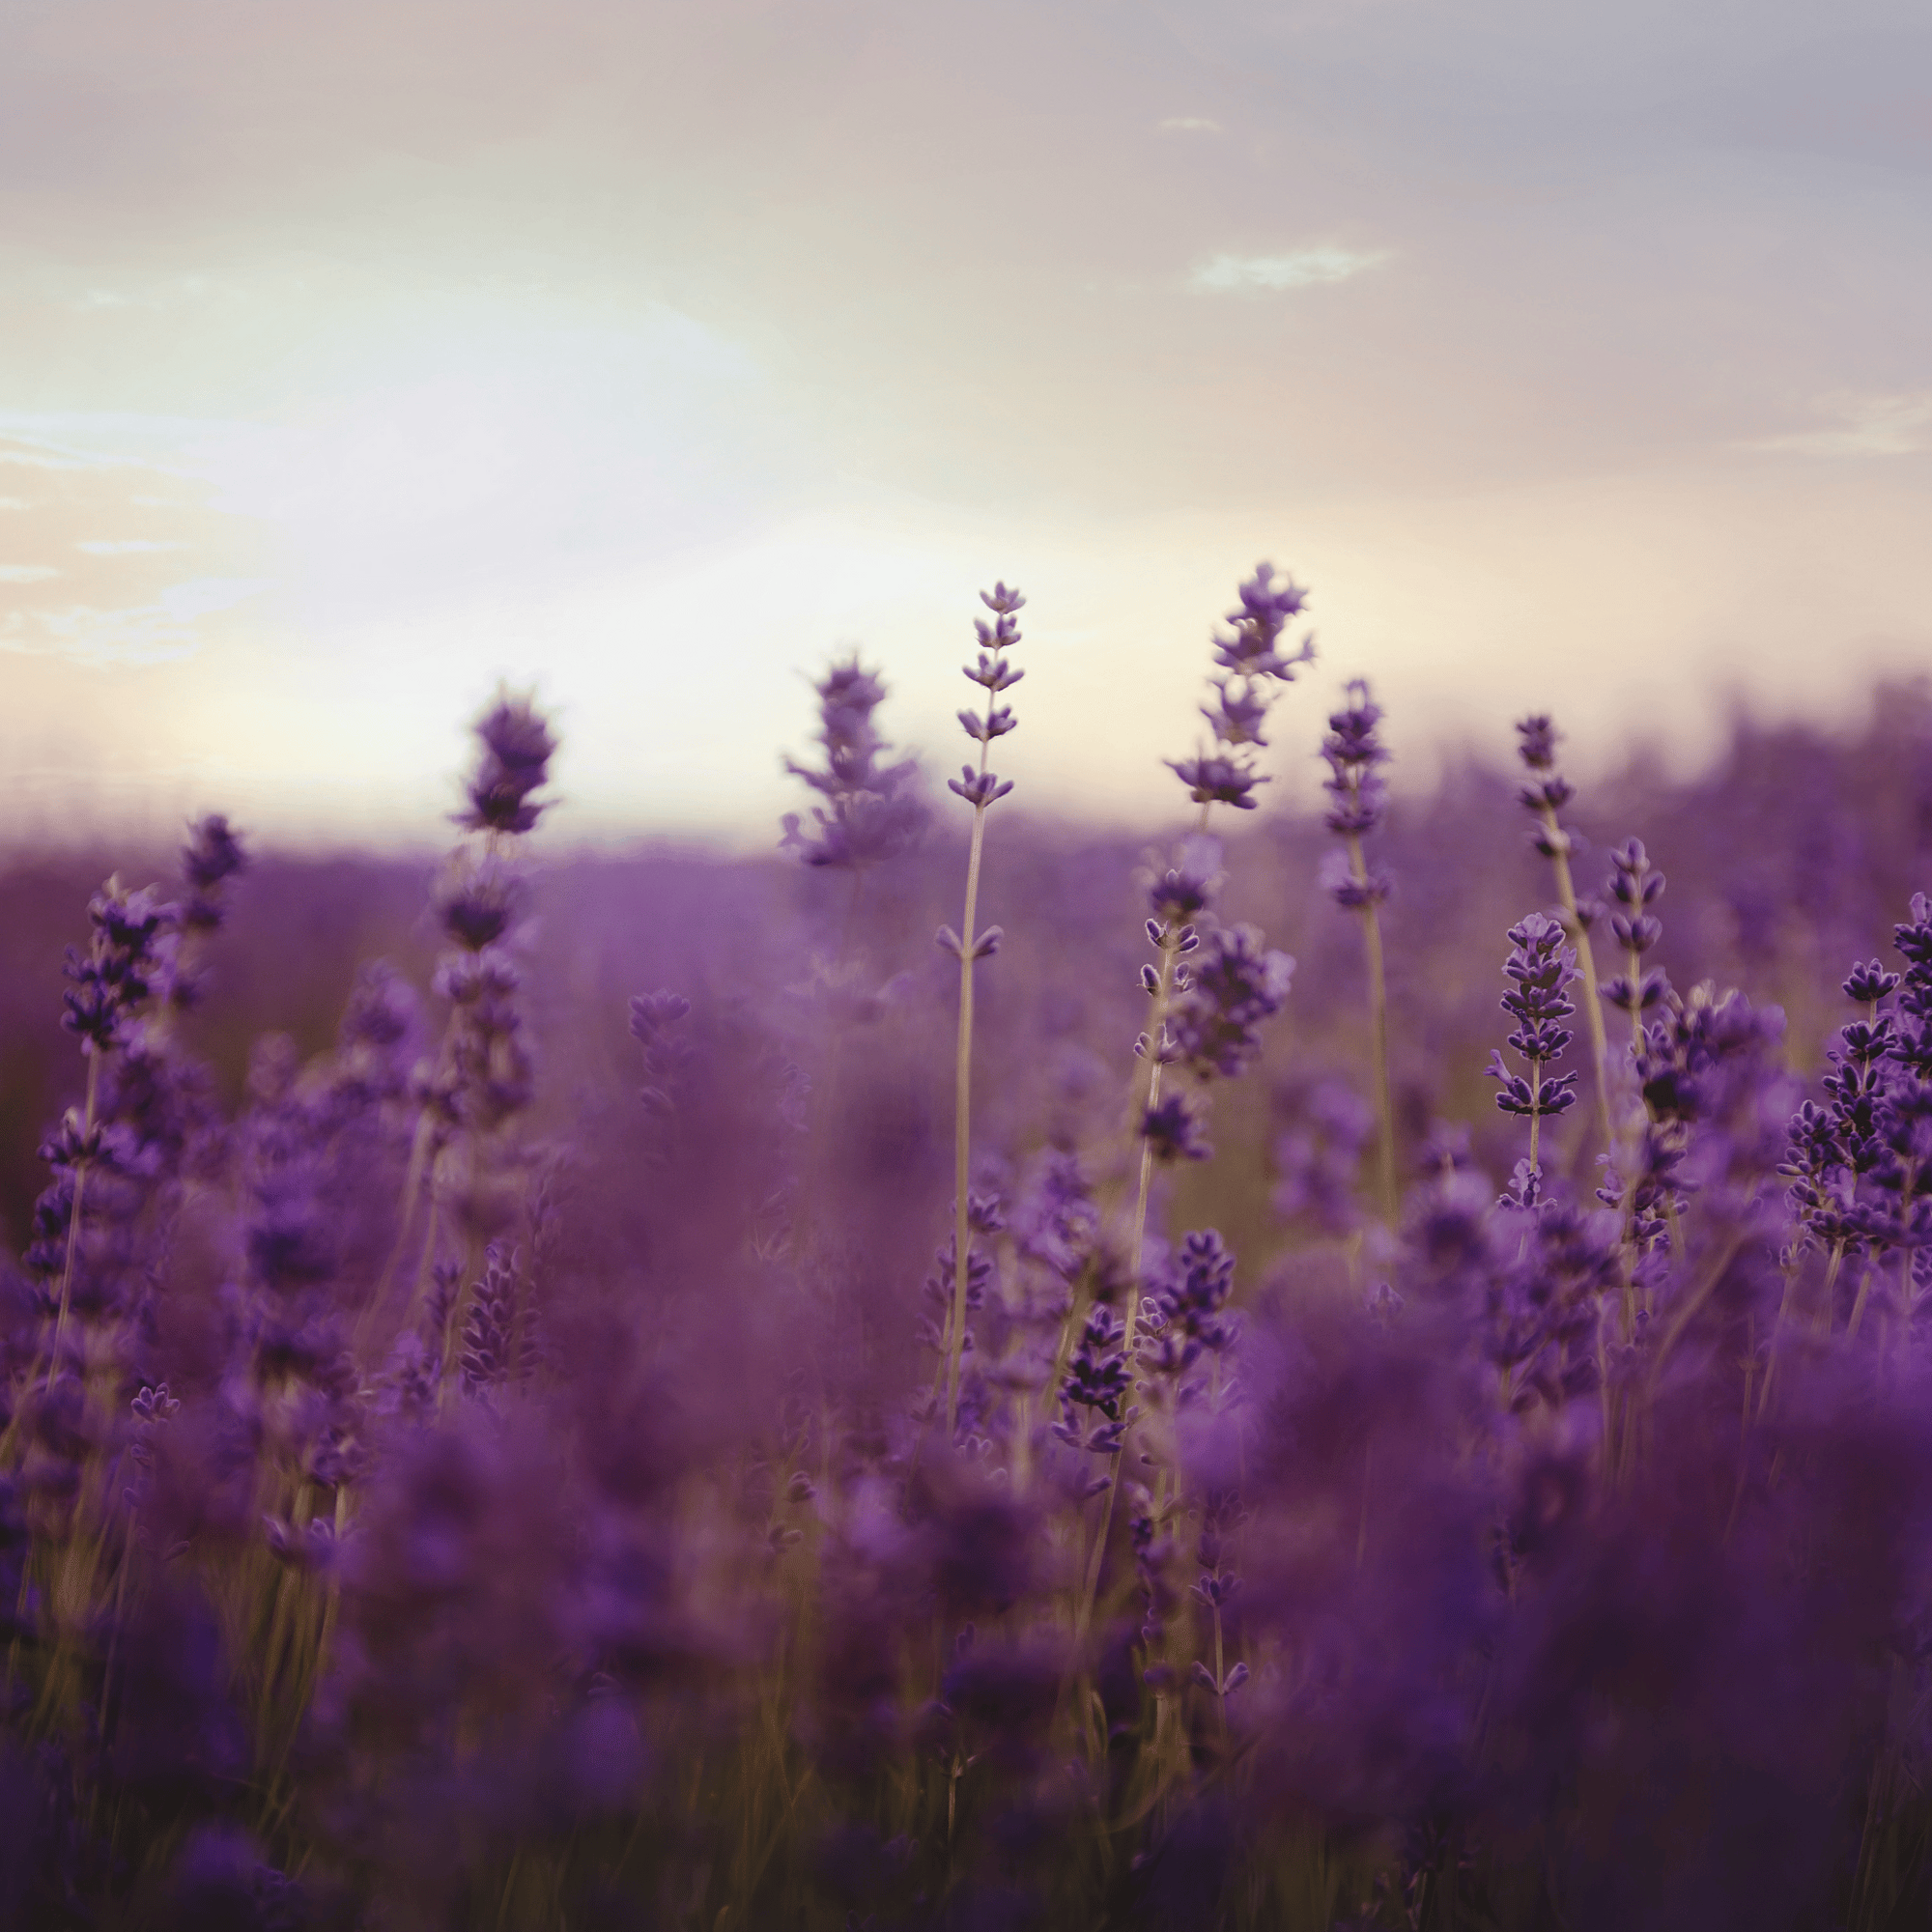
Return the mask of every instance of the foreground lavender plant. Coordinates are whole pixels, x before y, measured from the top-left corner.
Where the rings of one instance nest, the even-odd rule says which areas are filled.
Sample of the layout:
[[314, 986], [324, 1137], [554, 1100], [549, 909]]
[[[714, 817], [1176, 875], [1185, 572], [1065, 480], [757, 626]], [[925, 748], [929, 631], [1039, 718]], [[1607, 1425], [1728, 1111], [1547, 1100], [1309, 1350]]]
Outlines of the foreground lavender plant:
[[[1001, 582], [980, 596], [994, 615], [993, 624], [975, 620], [980, 648], [977, 666], [964, 668], [964, 675], [984, 691], [985, 713], [959, 712], [961, 726], [980, 746], [978, 771], [968, 764], [949, 786], [974, 809], [961, 930], [941, 926], [937, 942], [960, 962], [959, 1013], [955, 1065], [954, 1261], [969, 1255], [972, 1058], [975, 963], [995, 953], [1004, 934], [999, 926], [977, 930], [977, 909], [987, 807], [1012, 790], [1012, 781], [1002, 781], [987, 766], [991, 743], [1016, 727], [1009, 706], [999, 704], [999, 696], [1024, 677], [1004, 655], [1021, 637], [1014, 615], [1025, 604], [1024, 596]], [[965, 1345], [968, 1266], [957, 1264], [947, 1339], [946, 1437], [951, 1440], [957, 1425], [961, 1361]]]
[[[967, 1238], [942, 1246], [912, 1348], [903, 1287], [929, 1251], [953, 1164], [926, 1074], [954, 1016], [933, 990], [904, 989], [855, 1053], [837, 1191], [812, 1250], [766, 1238], [806, 1122], [792, 1036], [776, 1016], [806, 930], [769, 866], [675, 857], [562, 867], [546, 884], [545, 927], [482, 895], [444, 927], [444, 985], [491, 1051], [438, 1181], [447, 1215], [414, 1310], [369, 1320], [394, 1244], [420, 1094], [422, 1021], [408, 973], [356, 970], [364, 932], [409, 960], [420, 881], [378, 861], [339, 867], [270, 860], [216, 936], [146, 917], [226, 862], [198, 831], [182, 891], [108, 897], [75, 957], [75, 1022], [118, 1014], [100, 1054], [92, 1136], [82, 1064], [47, 1056], [52, 1184], [14, 1208], [30, 1237], [22, 1269], [0, 1271], [0, 1915], [28, 1925], [1492, 1928], [1889, 1932], [1932, 1899], [1932, 900], [1916, 899], [1855, 963], [1813, 1087], [1806, 1032], [1703, 974], [1724, 965], [1747, 885], [1775, 913], [1817, 897], [1814, 876], [1765, 886], [1767, 810], [1804, 770], [1856, 775], [1871, 904], [1894, 915], [1922, 746], [1851, 752], [1741, 734], [1735, 773], [1647, 802], [1646, 834], [1672, 854], [1680, 995], [1651, 966], [1658, 876], [1627, 844], [1609, 886], [1641, 1094], [1593, 1202], [1558, 1134], [1582, 1080], [1562, 1071], [1581, 972], [1561, 921], [1511, 930], [1504, 1113], [1533, 1136], [1500, 1202], [1501, 1169], [1521, 1150], [1452, 1120], [1417, 1151], [1416, 1176], [1388, 1234], [1336, 1255], [1365, 1207], [1354, 1155], [1375, 1122], [1325, 1071], [1320, 1034], [1355, 1009], [1352, 952], [1314, 948], [1296, 975], [1295, 1118], [1321, 1126], [1281, 1162], [1280, 1227], [1249, 1109], [1227, 1107], [1221, 1158], [1154, 1192], [1127, 1261], [1133, 1164], [1099, 1049], [1131, 1032], [1117, 893], [1132, 854], [1016, 826], [1010, 890], [1043, 938], [1022, 994], [978, 1033]], [[1228, 844], [1187, 843], [1147, 882], [1151, 938], [1192, 931], [1148, 1038], [1173, 1122], [1130, 1151], [1158, 1167], [1200, 1144], [1202, 1098], [1257, 1065], [1290, 963], [1215, 917]], [[1472, 1090], [1471, 989], [1492, 975], [1508, 880], [1491, 876], [1506, 793], [1453, 793], [1471, 860], [1404, 943], [1416, 1092], [1446, 1112]], [[485, 745], [469, 866], [527, 831], [549, 732], [513, 718]], [[9, 1030], [5, 1094], [27, 1093], [51, 1013]], [[194, 1066], [261, 1024], [239, 1103]], [[1399, 823], [1378, 829], [1409, 877], [1455, 855]], [[872, 910], [879, 947], [907, 941], [909, 868]], [[963, 1358], [952, 1439], [932, 1422], [955, 1335]], [[53, 888], [9, 880], [10, 945]], [[205, 939], [209, 995], [172, 996]], [[60, 1280], [71, 1263], [68, 1321], [48, 1381]], [[1320, 848], [1316, 823], [1279, 827], [1285, 849]], [[66, 927], [92, 881], [75, 879], [48, 922]]]

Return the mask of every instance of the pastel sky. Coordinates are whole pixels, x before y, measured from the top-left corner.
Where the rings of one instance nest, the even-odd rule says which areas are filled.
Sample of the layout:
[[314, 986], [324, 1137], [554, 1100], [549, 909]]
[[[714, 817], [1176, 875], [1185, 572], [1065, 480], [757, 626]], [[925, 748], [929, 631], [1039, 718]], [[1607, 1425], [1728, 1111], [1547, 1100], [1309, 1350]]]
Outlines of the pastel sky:
[[1464, 744], [1505, 753], [1514, 716], [1553, 706], [1586, 770], [1640, 730], [1678, 759], [1709, 746], [1730, 707], [1850, 720], [1879, 675], [1932, 668], [1932, 24], [1921, 0], [5, 0], [0, 6], [0, 745], [18, 834], [152, 828], [213, 806], [284, 839], [433, 837], [468, 722], [501, 678], [536, 687], [562, 722], [560, 830], [717, 830], [756, 844], [790, 802], [778, 754], [809, 744], [811, 672], [853, 644], [886, 670], [888, 732], [951, 765], [976, 589], [1001, 576], [1028, 591], [1019, 730], [1001, 761], [1037, 807], [1160, 821], [1180, 800], [1158, 759], [1189, 749], [1210, 626], [1258, 557], [1308, 583], [1321, 661], [1277, 715], [1277, 796], [1306, 795], [1321, 718], [1345, 676], [1371, 675], [1410, 770]]

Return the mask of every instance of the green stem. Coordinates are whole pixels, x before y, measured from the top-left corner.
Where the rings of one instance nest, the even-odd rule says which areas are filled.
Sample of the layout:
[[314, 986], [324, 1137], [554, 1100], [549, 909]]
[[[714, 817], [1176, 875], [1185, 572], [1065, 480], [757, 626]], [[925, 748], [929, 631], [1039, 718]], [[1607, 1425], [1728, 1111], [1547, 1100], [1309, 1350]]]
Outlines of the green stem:
[[[1370, 996], [1372, 1073], [1378, 1118], [1378, 1189], [1384, 1222], [1393, 1227], [1399, 1207], [1396, 1174], [1394, 1127], [1388, 1063], [1388, 1029], [1383, 957], [1378, 909], [1373, 899], [1367, 899], [1361, 907]], [[1357, 885], [1367, 887], [1369, 876], [1359, 835], [1350, 832], [1346, 840], [1352, 877]]]
[[[976, 807], [969, 859], [960, 939], [960, 999], [955, 1071], [955, 1220], [953, 1253], [953, 1298], [950, 1318], [947, 1409], [947, 1438], [950, 1443], [955, 1433], [962, 1364], [969, 1265], [969, 1195], [971, 1134], [971, 1084], [977, 902], [982, 858], [985, 808], [983, 802]], [[985, 764], [985, 746], [981, 746], [981, 766]]]
[[[80, 1238], [83, 1198], [90, 1163], [85, 1157], [76, 1162], [73, 1203], [71, 1213], [56, 1322], [49, 1354], [46, 1386], [50, 1389], [57, 1372], [75, 1266], [75, 1257]], [[96, 1120], [100, 1054], [98, 1041], [89, 1056], [83, 1124], [83, 1141], [92, 1134]]]

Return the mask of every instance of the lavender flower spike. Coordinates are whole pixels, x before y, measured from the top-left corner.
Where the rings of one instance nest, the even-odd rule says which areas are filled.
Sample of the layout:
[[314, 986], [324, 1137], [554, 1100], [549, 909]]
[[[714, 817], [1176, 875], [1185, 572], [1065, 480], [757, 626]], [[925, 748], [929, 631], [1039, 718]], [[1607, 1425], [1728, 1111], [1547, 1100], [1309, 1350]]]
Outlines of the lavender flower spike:
[[1503, 969], [1511, 983], [1500, 1003], [1517, 1022], [1505, 1042], [1528, 1063], [1528, 1076], [1515, 1074], [1493, 1051], [1486, 1073], [1501, 1084], [1495, 1101], [1501, 1111], [1529, 1120], [1529, 1170], [1532, 1180], [1539, 1176], [1539, 1130], [1542, 1118], [1563, 1114], [1575, 1102], [1577, 1075], [1546, 1078], [1542, 1068], [1562, 1056], [1575, 1036], [1559, 1023], [1577, 1010], [1566, 990], [1580, 977], [1575, 952], [1564, 945], [1565, 929], [1560, 922], [1534, 913], [1508, 930], [1512, 950]]
[[1345, 687], [1349, 702], [1329, 719], [1329, 733], [1321, 750], [1331, 770], [1324, 785], [1332, 801], [1324, 821], [1346, 843], [1322, 867], [1321, 882], [1343, 909], [1355, 911], [1361, 917], [1369, 985], [1372, 1070], [1378, 1120], [1378, 1193], [1384, 1222], [1393, 1226], [1399, 1207], [1393, 1111], [1388, 1070], [1387, 1004], [1378, 908], [1391, 889], [1386, 872], [1369, 867], [1361, 840], [1380, 823], [1386, 808], [1386, 789], [1378, 769], [1389, 757], [1377, 731], [1383, 713], [1371, 697], [1367, 681], [1355, 678]]
[[1225, 674], [1209, 679], [1217, 700], [1201, 713], [1211, 728], [1215, 746], [1189, 758], [1165, 761], [1188, 788], [1190, 799], [1202, 807], [1198, 829], [1205, 831], [1212, 805], [1222, 802], [1243, 811], [1256, 808], [1255, 787], [1269, 781], [1253, 770], [1251, 752], [1267, 744], [1263, 729], [1273, 696], [1268, 686], [1293, 682], [1296, 669], [1314, 658], [1312, 637], [1290, 654], [1279, 649], [1286, 623], [1305, 607], [1307, 593], [1263, 561], [1251, 579], [1238, 586], [1238, 606], [1226, 616], [1232, 631], [1213, 636], [1215, 663]]
[[959, 715], [963, 729], [979, 746], [978, 770], [969, 764], [949, 787], [974, 810], [962, 919], [958, 933], [942, 926], [937, 942], [958, 959], [960, 971], [959, 1015], [955, 1067], [955, 1201], [954, 1256], [967, 1258], [955, 1270], [955, 1291], [948, 1323], [947, 1375], [947, 1436], [950, 1443], [958, 1426], [959, 1391], [966, 1324], [965, 1295], [971, 1259], [968, 1218], [971, 1138], [971, 1086], [975, 963], [993, 954], [1001, 935], [995, 928], [983, 934], [977, 929], [977, 907], [987, 807], [1011, 791], [1012, 781], [1000, 781], [986, 763], [992, 742], [1016, 727], [1009, 708], [997, 702], [1000, 694], [1020, 680], [1005, 654], [1021, 639], [1016, 614], [1026, 602], [1023, 596], [1001, 582], [980, 595], [994, 620], [975, 620], [980, 652], [977, 666], [965, 668], [964, 674], [984, 693], [984, 714], [963, 711]]
[[1520, 756], [1530, 777], [1518, 793], [1520, 804], [1538, 818], [1532, 841], [1536, 850], [1550, 861], [1567, 935], [1577, 954], [1584, 991], [1584, 1013], [1590, 1040], [1599, 1132], [1606, 1150], [1614, 1145], [1607, 1092], [1607, 1038], [1599, 1001], [1599, 984], [1588, 929], [1598, 908], [1578, 902], [1569, 863], [1577, 841], [1560, 824], [1557, 814], [1574, 797], [1574, 788], [1556, 769], [1556, 747], [1561, 735], [1548, 714], [1533, 714], [1517, 723]]

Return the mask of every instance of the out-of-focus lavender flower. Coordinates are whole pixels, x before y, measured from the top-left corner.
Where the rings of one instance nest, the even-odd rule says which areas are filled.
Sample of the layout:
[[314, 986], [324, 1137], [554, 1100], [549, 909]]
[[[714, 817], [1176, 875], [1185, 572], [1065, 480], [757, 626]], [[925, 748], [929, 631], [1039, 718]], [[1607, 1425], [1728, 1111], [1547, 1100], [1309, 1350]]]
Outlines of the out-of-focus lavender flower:
[[1274, 1210], [1286, 1220], [1308, 1214], [1325, 1234], [1342, 1235], [1352, 1232], [1361, 1218], [1354, 1194], [1363, 1151], [1375, 1130], [1375, 1113], [1347, 1082], [1329, 1077], [1288, 1102], [1292, 1125], [1274, 1143], [1278, 1180], [1273, 1196]]
[[691, 1010], [689, 1000], [663, 988], [653, 994], [633, 996], [629, 1006], [630, 1031], [642, 1047], [646, 1083], [640, 1093], [641, 1101], [653, 1116], [664, 1122], [673, 1113], [678, 1082], [695, 1050], [678, 1029]]
[[464, 1323], [459, 1358], [464, 1388], [470, 1395], [482, 1395], [510, 1378], [516, 1363], [517, 1297], [517, 1257], [498, 1242], [488, 1249], [484, 1273], [472, 1288], [469, 1308]]
[[1266, 949], [1260, 929], [1246, 923], [1208, 931], [1184, 970], [1185, 979], [1169, 1007], [1169, 1023], [1177, 1059], [1198, 1077], [1236, 1077], [1252, 1065], [1262, 1053], [1261, 1025], [1283, 1010], [1295, 968], [1293, 957], [1277, 950]]
[[1166, 761], [1189, 789], [1189, 797], [1198, 804], [1227, 803], [1239, 810], [1254, 810], [1259, 802], [1253, 795], [1256, 785], [1271, 781], [1227, 755], [1216, 753], [1177, 761]]
[[1386, 810], [1386, 787], [1378, 771], [1389, 755], [1377, 733], [1383, 710], [1372, 700], [1366, 680], [1354, 679], [1346, 686], [1348, 704], [1328, 718], [1329, 731], [1321, 751], [1331, 771], [1323, 785], [1333, 801], [1324, 817], [1329, 830], [1341, 836], [1358, 838], [1378, 828]]
[[1218, 839], [1197, 834], [1181, 842], [1179, 865], [1153, 874], [1149, 887], [1149, 906], [1152, 919], [1161, 926], [1183, 927], [1208, 908], [1221, 875], [1222, 845]]
[[1291, 683], [1296, 668], [1314, 659], [1313, 638], [1306, 639], [1294, 652], [1284, 655], [1278, 647], [1288, 621], [1305, 609], [1308, 593], [1284, 575], [1279, 577], [1270, 563], [1259, 563], [1252, 578], [1237, 585], [1238, 606], [1226, 616], [1231, 631], [1214, 639], [1216, 663], [1229, 671], [1249, 679], [1265, 677]]
[[1209, 679], [1216, 702], [1201, 709], [1213, 733], [1214, 749], [1167, 764], [1188, 788], [1190, 799], [1202, 807], [1204, 827], [1209, 807], [1220, 802], [1244, 810], [1256, 809], [1255, 787], [1270, 781], [1254, 770], [1251, 750], [1266, 746], [1263, 728], [1274, 696], [1268, 685], [1292, 683], [1297, 668], [1314, 658], [1312, 637], [1293, 654], [1279, 648], [1286, 623], [1305, 607], [1307, 593], [1284, 577], [1278, 582], [1273, 566], [1264, 561], [1237, 589], [1238, 605], [1226, 618], [1231, 630], [1214, 634], [1215, 663], [1227, 674]]
[[181, 913], [175, 904], [162, 900], [154, 887], [128, 893], [112, 877], [89, 904], [89, 917], [95, 932], [84, 955], [70, 947], [64, 971], [71, 986], [63, 996], [63, 1024], [80, 1038], [84, 1054], [111, 1053], [128, 1025], [153, 997], [165, 990], [172, 967]]
[[546, 806], [530, 796], [546, 782], [549, 761], [558, 747], [548, 724], [535, 707], [533, 696], [502, 693], [473, 727], [480, 744], [477, 764], [464, 784], [469, 804], [455, 820], [467, 830], [520, 837], [533, 829]]
[[181, 912], [183, 927], [194, 931], [211, 931], [219, 927], [227, 915], [220, 889], [226, 881], [245, 868], [248, 862], [244, 849], [222, 813], [210, 813], [192, 824], [181, 856], [183, 878], [190, 894]]
[[1199, 1161], [1212, 1157], [1212, 1145], [1206, 1139], [1201, 1104], [1193, 1094], [1181, 1091], [1167, 1094], [1144, 1111], [1140, 1131], [1155, 1161], [1165, 1166], [1179, 1159]]
[[797, 813], [783, 817], [784, 846], [797, 850], [808, 867], [858, 873], [906, 851], [919, 839], [928, 816], [913, 791], [917, 760], [884, 763], [890, 750], [872, 718], [887, 693], [883, 681], [855, 657], [833, 666], [814, 688], [820, 700], [821, 767], [808, 767], [786, 758], [784, 768], [822, 795], [826, 804], [813, 810], [813, 828], [805, 830]]

